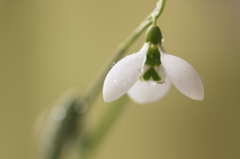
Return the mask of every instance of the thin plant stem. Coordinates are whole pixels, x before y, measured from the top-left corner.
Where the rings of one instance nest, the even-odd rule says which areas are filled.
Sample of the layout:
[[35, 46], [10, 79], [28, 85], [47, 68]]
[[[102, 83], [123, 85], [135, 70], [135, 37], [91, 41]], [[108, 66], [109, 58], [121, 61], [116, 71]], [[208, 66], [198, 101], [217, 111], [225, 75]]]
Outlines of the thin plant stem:
[[[159, 0], [159, 1], [155, 9], [151, 13], [122, 43], [120, 43], [116, 50], [105, 66], [95, 79], [88, 89], [83, 97], [77, 99], [73, 99], [72, 101], [65, 105], [67, 113], [65, 119], [58, 123], [57, 129], [55, 129], [53, 134], [51, 134], [51, 142], [50, 140], [51, 149], [47, 149], [47, 147], [44, 148], [48, 150], [45, 153], [45, 159], [57, 159], [60, 157], [60, 153], [65, 142], [69, 138], [76, 138], [76, 134], [80, 134], [83, 132], [79, 132], [83, 129], [78, 129], [76, 123], [85, 121], [83, 119], [84, 115], [80, 113], [79, 115], [75, 108], [80, 108], [87, 104], [90, 108], [93, 103], [102, 89], [103, 84], [105, 77], [110, 69], [112, 64], [120, 59], [121, 57], [133, 43], [141, 34], [153, 21], [154, 16], [156, 20], [162, 13], [166, 3], [166, 0]], [[111, 118], [111, 120], [115, 120], [120, 113], [123, 109], [118, 109], [118, 107], [115, 109], [110, 109], [108, 112], [109, 115], [105, 115], [106, 119], [100, 120], [104, 123], [100, 123], [100, 127], [102, 125], [104, 126], [97, 128], [95, 132], [88, 137], [95, 139], [92, 140], [89, 149], [96, 149], [99, 142], [103, 138], [107, 131], [111, 126], [113, 122], [105, 122]], [[111, 115], [111, 117], [108, 116]]]
[[162, 13], [166, 3], [166, 0], [160, 0], [157, 5], [155, 9], [152, 12], [127, 38], [121, 43], [119, 45], [116, 50], [112, 55], [112, 56], [103, 69], [99, 73], [96, 79], [88, 90], [87, 90], [85, 95], [83, 99], [90, 105], [95, 99], [99, 93], [101, 91], [104, 80], [111, 67], [112, 64], [120, 59], [121, 57], [133, 43], [141, 34], [153, 21], [153, 16], [154, 14], [156, 20], [161, 14]]
[[[89, 90], [86, 94], [87, 96], [84, 98], [87, 103], [92, 103], [102, 88], [102, 85], [111, 65], [115, 62], [120, 59], [120, 58], [132, 44], [141, 34], [151, 23], [156, 23], [156, 19], [160, 16], [165, 6], [166, 0], [160, 0], [158, 5], [154, 11], [132, 32], [122, 43], [121, 42], [117, 48], [117, 49], [113, 55], [107, 63], [103, 70], [98, 76], [97, 80]], [[109, 129], [116, 119], [117, 117], [123, 109], [125, 104], [126, 96], [124, 96], [119, 102], [115, 104], [114, 108], [110, 107], [106, 114], [105, 114], [103, 119], [101, 120], [99, 125], [94, 133], [89, 135], [84, 139], [82, 143], [83, 149], [81, 156], [81, 159], [85, 158], [86, 153], [89, 151], [91, 152], [95, 150], [99, 144], [99, 143], [106, 134]]]
[[86, 134], [81, 142], [81, 146], [80, 157], [81, 159], [86, 158], [90, 158], [95, 154], [91, 153], [94, 152], [97, 148], [108, 132], [111, 127], [122, 112], [126, 106], [126, 103], [129, 101], [127, 96], [125, 94], [124, 96], [119, 99], [119, 100], [112, 103], [111, 103], [109, 107], [103, 115], [104, 118], [101, 118], [98, 125], [92, 133], [88, 133]]

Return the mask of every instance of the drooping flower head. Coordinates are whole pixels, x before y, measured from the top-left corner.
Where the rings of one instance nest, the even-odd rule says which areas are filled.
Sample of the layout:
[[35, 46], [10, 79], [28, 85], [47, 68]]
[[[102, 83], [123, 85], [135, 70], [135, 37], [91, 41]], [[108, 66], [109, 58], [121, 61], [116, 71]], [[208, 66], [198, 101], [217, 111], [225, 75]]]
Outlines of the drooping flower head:
[[159, 26], [153, 25], [148, 28], [145, 42], [143, 46], [140, 51], [131, 55], [127, 56], [114, 65], [106, 77], [104, 82], [103, 91], [104, 102], [110, 102], [115, 100], [122, 96], [123, 94], [127, 93], [132, 100], [138, 103], [143, 104], [153, 102], [160, 99], [165, 96], [170, 88], [172, 82], [179, 91], [183, 94], [192, 99], [199, 100], [203, 100], [204, 96], [204, 90], [202, 82], [199, 76], [192, 66], [184, 60], [180, 58], [166, 53], [164, 49], [161, 44], [162, 42], [162, 36]]

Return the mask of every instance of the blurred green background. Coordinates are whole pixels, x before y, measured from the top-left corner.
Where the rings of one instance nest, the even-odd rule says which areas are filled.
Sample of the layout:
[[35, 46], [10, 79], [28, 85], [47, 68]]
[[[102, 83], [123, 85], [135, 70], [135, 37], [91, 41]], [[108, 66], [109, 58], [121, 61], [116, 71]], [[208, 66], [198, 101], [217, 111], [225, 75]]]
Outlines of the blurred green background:
[[[155, 103], [147, 105], [138, 105], [129, 100], [127, 107], [99, 147], [95, 155], [96, 159], [131, 159], [135, 158], [142, 159], [150, 158], [169, 159], [240, 159], [240, 153], [240, 29], [240, 0], [200, 0], [168, 0], [164, 11], [158, 22], [165, 40], [163, 44], [168, 53], [179, 56], [189, 62], [197, 71], [201, 77], [205, 87], [205, 99], [201, 102], [192, 100], [184, 96], [173, 87], [165, 98]], [[33, 130], [37, 116], [45, 109], [52, 107], [57, 99], [69, 88], [76, 87], [82, 94], [116, 47], [154, 8], [157, 0], [125, 0], [117, 1], [113, 0], [93, 1], [73, 0], [65, 1], [47, 0], [37, 1], [23, 0], [19, 1], [9, 0], [2, 0], [0, 4], [0, 140], [0, 159], [32, 159], [36, 157], [36, 147]], [[101, 94], [88, 114], [87, 123], [91, 129], [101, 116], [101, 112], [110, 105], [104, 103]], [[130, 54], [139, 50], [143, 43], [145, 36], [141, 36], [126, 53]]]

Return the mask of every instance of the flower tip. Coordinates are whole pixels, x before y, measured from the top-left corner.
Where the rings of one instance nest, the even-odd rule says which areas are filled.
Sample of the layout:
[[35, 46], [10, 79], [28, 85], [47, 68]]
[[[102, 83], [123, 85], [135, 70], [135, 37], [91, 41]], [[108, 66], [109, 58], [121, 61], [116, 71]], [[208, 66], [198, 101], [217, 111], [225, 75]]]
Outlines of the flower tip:
[[194, 100], [202, 101], [204, 98], [204, 96], [200, 97], [191, 98]]
[[109, 92], [108, 94], [107, 92], [104, 88], [103, 90], [103, 98], [104, 102], [108, 103], [113, 101], [116, 99], [112, 99], [114, 98], [110, 95], [109, 96]]
[[197, 100], [202, 101], [204, 98], [204, 93], [202, 93], [202, 94], [198, 96], [195, 100]]
[[104, 96], [103, 95], [104, 102], [107, 103], [114, 101], [107, 98]]
[[204, 98], [204, 92], [202, 88], [201, 91], [197, 93], [196, 91], [194, 95], [193, 94], [185, 95], [192, 99], [195, 100], [197, 100], [202, 101]]

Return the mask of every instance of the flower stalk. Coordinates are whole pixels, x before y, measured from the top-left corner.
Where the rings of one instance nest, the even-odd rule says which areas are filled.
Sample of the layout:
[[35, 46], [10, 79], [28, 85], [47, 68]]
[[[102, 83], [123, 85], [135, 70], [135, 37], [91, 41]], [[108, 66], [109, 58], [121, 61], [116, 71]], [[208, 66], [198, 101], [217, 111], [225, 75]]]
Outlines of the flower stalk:
[[[145, 29], [153, 23], [156, 23], [156, 19], [161, 15], [164, 9], [167, 0], [159, 0], [154, 10], [147, 17], [123, 42], [119, 44], [116, 50], [112, 55], [108, 62], [106, 64], [104, 68], [99, 73], [93, 82], [81, 98], [77, 98], [73, 100], [64, 107], [68, 107], [66, 108], [67, 114], [66, 118], [58, 122], [58, 127], [51, 136], [52, 140], [50, 141], [51, 149], [46, 148], [44, 158], [47, 159], [56, 159], [60, 158], [60, 153], [68, 137], [69, 138], [77, 138], [76, 134], [82, 134], [82, 128], [77, 129], [77, 124], [73, 124], [71, 123], [83, 122], [84, 115], [76, 111], [76, 107], [81, 107], [82, 103], [83, 105], [87, 104], [88, 107], [91, 107], [98, 95], [102, 89], [102, 86], [105, 78], [111, 67], [112, 63], [118, 61], [121, 57], [133, 43], [141, 34]], [[96, 131], [92, 134], [88, 135], [83, 139], [83, 143], [91, 143], [89, 144], [83, 144], [83, 146], [88, 146], [83, 148], [85, 152], [88, 149], [95, 150], [98, 144], [104, 136], [111, 125], [116, 118], [124, 108], [119, 109], [117, 106], [116, 109], [110, 109], [105, 117], [99, 125], [103, 125], [105, 127], [98, 127]], [[70, 124], [72, 126], [71, 131], [67, 131]], [[105, 122], [109, 120], [113, 121], [111, 122]], [[83, 159], [86, 156], [82, 156]], [[79, 105], [79, 100], [81, 101]], [[121, 103], [124, 105], [124, 102]], [[88, 140], [93, 139], [95, 140]]]
[[133, 43], [143, 32], [146, 28], [150, 26], [154, 21], [155, 20], [160, 16], [164, 9], [166, 2], [166, 0], [160, 0], [157, 4], [155, 9], [150, 14], [129, 36], [121, 43], [118, 46], [116, 50], [112, 55], [109, 60], [104, 67], [99, 73], [95, 79], [96, 79], [86, 92], [84, 98], [83, 98], [88, 104], [89, 105], [93, 102], [101, 90], [102, 89], [102, 85], [107, 74], [111, 67], [112, 63], [113, 63], [119, 60], [121, 57]]

